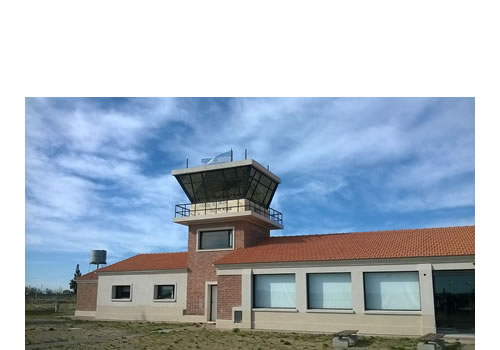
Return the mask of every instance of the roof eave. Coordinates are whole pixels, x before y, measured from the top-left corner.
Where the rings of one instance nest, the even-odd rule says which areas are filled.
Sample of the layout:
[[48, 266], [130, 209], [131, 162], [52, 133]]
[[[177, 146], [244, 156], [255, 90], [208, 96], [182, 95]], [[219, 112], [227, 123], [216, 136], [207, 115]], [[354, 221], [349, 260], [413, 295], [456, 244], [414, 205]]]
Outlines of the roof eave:
[[113, 271], [99, 271], [98, 274], [100, 276], [106, 275], [123, 274], [142, 274], [163, 273], [170, 273], [187, 272], [187, 267], [183, 268], [167, 269], [157, 269], [139, 270], [135, 270]]
[[321, 266], [328, 265], [344, 265], [383, 264], [390, 264], [395, 262], [400, 263], [404, 262], [409, 263], [413, 262], [418, 263], [424, 261], [432, 261], [441, 262], [449, 260], [454, 261], [474, 262], [475, 258], [475, 254], [465, 254], [463, 255], [451, 255], [429, 256], [402, 257], [384, 258], [365, 258], [330, 260], [311, 260], [289, 261], [261, 262], [227, 263], [219, 263], [215, 262], [216, 269], [227, 269], [242, 268], [271, 266], [284, 267], [291, 265], [317, 265]]

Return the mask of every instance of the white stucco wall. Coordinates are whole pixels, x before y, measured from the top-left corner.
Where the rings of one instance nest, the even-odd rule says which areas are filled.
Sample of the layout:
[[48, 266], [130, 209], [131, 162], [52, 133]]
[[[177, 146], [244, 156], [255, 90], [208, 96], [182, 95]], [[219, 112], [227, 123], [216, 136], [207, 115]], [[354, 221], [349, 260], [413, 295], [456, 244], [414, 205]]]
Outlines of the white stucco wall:
[[[400, 259], [353, 261], [344, 261], [317, 263], [257, 264], [244, 267], [218, 266], [217, 275], [242, 275], [242, 307], [243, 315], [242, 323], [235, 324], [230, 321], [218, 322], [217, 326], [223, 328], [230, 328], [234, 327], [276, 330], [285, 330], [327, 332], [333, 332], [348, 329], [357, 329], [362, 334], [397, 335], [421, 335], [436, 331], [434, 308], [434, 302], [432, 270], [461, 270], [474, 269], [474, 256], [467, 257]], [[384, 271], [417, 271], [419, 275], [421, 306], [421, 311], [373, 311], [365, 310], [363, 272], [382, 272]], [[318, 273], [320, 272], [350, 272], [352, 284], [352, 310], [307, 310], [307, 273]], [[292, 310], [252, 309], [253, 274], [283, 274], [294, 273], [296, 280], [296, 308]]]
[[[99, 274], [99, 278], [97, 299], [96, 319], [102, 319], [138, 320], [159, 321], [180, 321], [186, 306], [186, 295], [187, 273], [184, 269], [167, 271], [116, 273], [103, 273]], [[169, 285], [171, 284], [175, 285], [175, 300], [154, 300], [154, 285]], [[116, 285], [131, 285], [131, 300], [112, 300], [112, 287]]]

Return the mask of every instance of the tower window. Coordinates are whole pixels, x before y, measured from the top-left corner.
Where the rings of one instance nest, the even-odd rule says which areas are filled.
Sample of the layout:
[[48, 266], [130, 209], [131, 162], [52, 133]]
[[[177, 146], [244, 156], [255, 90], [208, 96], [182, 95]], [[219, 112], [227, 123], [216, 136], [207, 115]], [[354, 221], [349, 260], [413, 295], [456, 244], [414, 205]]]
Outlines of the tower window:
[[247, 199], [267, 209], [271, 202], [274, 194], [277, 188], [278, 182], [252, 166], [248, 165], [231, 168], [211, 170], [179, 175], [175, 176], [192, 204], [239, 199]]
[[229, 249], [233, 248], [233, 229], [226, 229], [228, 230], [204, 231], [200, 231], [198, 239], [198, 250], [206, 250]]

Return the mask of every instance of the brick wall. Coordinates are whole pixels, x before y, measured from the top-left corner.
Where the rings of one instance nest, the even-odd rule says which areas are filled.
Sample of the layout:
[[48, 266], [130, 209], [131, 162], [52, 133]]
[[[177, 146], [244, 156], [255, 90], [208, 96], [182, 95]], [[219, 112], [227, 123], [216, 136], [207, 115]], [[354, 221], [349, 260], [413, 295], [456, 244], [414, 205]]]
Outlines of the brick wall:
[[77, 286], [77, 295], [76, 310], [81, 311], [96, 311], [97, 297], [97, 280], [94, 282], [79, 282]]
[[[200, 230], [224, 227], [234, 227], [234, 235], [233, 239], [234, 249], [244, 248], [252, 245], [262, 238], [269, 237], [269, 230], [249, 222], [241, 221], [236, 221], [232, 222], [224, 222], [215, 224], [203, 225], [193, 225], [189, 227], [188, 246], [188, 265], [187, 288], [187, 303], [186, 307], [188, 315], [204, 315], [205, 309], [205, 281], [217, 281], [216, 270], [212, 262], [230, 253], [234, 250], [218, 251], [196, 251], [197, 237], [197, 230], [202, 229]], [[218, 295], [222, 292], [220, 287], [218, 287]], [[220, 298], [217, 303], [221, 303]]]
[[246, 233], [242, 235], [243, 237], [243, 247], [246, 248], [255, 245], [259, 241], [265, 238], [270, 237], [270, 230], [249, 222], [241, 222], [240, 229]]
[[218, 276], [217, 309], [217, 319], [232, 320], [232, 308], [237, 306], [241, 306], [241, 275], [237, 275], [235, 276]]

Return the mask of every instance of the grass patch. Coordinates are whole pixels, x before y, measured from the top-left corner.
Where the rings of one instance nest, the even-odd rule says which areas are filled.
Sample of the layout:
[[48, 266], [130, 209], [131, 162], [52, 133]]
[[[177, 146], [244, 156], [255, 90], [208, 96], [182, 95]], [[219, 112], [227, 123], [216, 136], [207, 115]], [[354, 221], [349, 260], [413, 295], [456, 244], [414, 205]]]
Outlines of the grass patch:
[[[26, 349], [33, 349], [37, 347], [44, 347], [51, 343], [55, 343], [53, 347], [57, 345], [64, 344], [63, 348], [96, 349], [202, 349], [210, 350], [235, 349], [265, 350], [274, 349], [280, 350], [287, 349], [330, 349], [332, 345], [332, 336], [328, 334], [313, 334], [289, 333], [243, 330], [239, 329], [227, 330], [219, 330], [206, 325], [180, 323], [150, 322], [91, 321], [77, 320], [65, 320], [51, 321], [34, 317], [39, 322], [26, 328], [25, 337]], [[360, 337], [355, 349], [373, 350], [377, 349], [404, 350], [415, 350], [418, 339], [406, 338]], [[451, 350], [467, 350], [474, 349], [469, 347], [463, 348], [458, 345], [451, 344], [445, 348]], [[81, 328], [68, 333], [68, 327]], [[157, 332], [166, 328], [170, 332]]]

